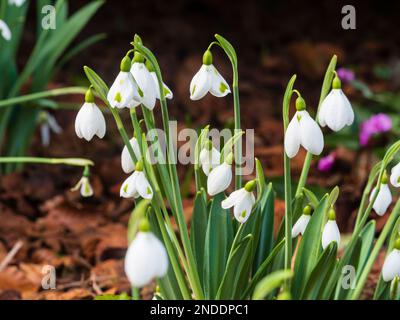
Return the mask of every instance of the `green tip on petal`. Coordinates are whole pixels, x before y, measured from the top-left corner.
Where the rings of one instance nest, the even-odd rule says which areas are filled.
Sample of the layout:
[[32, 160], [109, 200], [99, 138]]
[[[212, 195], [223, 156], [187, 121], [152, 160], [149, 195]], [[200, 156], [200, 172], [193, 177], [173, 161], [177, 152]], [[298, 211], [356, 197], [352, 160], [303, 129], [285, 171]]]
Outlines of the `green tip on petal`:
[[136, 163], [135, 168], [135, 170], [138, 171], [143, 171], [143, 160], [141, 159]]
[[224, 93], [228, 88], [225, 83], [221, 82], [220, 85], [219, 89], [221, 93]]
[[139, 231], [144, 232], [149, 232], [150, 230], [150, 224], [147, 218], [142, 218], [139, 223]]
[[85, 102], [90, 103], [94, 103], [95, 99], [94, 100], [94, 95], [92, 89], [93, 88], [89, 88], [86, 92], [85, 97]]
[[306, 215], [311, 215], [312, 209], [313, 208], [309, 205], [306, 205], [303, 210], [303, 214]]
[[331, 207], [328, 213], [328, 219], [330, 220], [334, 220], [332, 221], [336, 220], [336, 214], [334, 209], [332, 208]]
[[121, 60], [120, 69], [123, 72], [129, 72], [131, 67], [131, 62], [132, 64], [130, 57], [128, 56], [126, 56]]
[[332, 82], [332, 88], [335, 89], [341, 89], [341, 81], [337, 75], [336, 74]]
[[144, 63], [145, 59], [143, 55], [138, 52], [135, 52], [133, 60], [134, 64], [136, 62], [140, 63]]
[[255, 189], [256, 185], [256, 180], [252, 180], [248, 182], [244, 185], [246, 186], [244, 187], [247, 192], [251, 192]]
[[213, 59], [212, 54], [210, 50], [206, 50], [204, 54], [203, 55], [203, 64], [206, 65], [211, 65], [213, 63]]
[[300, 96], [298, 98], [297, 96], [296, 103], [296, 110], [298, 111], [302, 111], [306, 109], [306, 104], [304, 99]]

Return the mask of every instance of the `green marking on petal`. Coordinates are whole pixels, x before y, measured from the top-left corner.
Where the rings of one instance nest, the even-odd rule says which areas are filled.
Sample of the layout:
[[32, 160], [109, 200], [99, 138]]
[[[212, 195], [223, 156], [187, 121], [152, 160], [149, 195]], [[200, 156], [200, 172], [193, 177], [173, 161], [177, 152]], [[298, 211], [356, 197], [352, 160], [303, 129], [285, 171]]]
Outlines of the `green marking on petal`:
[[246, 215], [246, 211], [243, 211], [241, 214], [241, 215], [244, 219]]
[[171, 93], [170, 89], [169, 91], [164, 85], [163, 90], [165, 96]]
[[141, 98], [145, 97], [144, 96], [144, 93], [143, 92], [140, 88], [139, 86], [138, 88], [138, 92]]
[[147, 191], [146, 189], [147, 194], [151, 194], [151, 190], [150, 187], [147, 187]]
[[194, 95], [196, 88], [196, 84], [195, 86], [194, 84], [193, 89], [191, 94]]
[[127, 192], [128, 185], [126, 183], [123, 187], [123, 188], [124, 193], [128, 193]]
[[117, 92], [114, 99], [116, 101], [119, 103], [120, 103], [122, 99], [121, 94], [120, 92]]
[[85, 184], [85, 194], [89, 194], [90, 192], [89, 184], [87, 184], [89, 183]]
[[222, 82], [221, 81], [219, 89], [221, 93], [224, 93], [228, 88], [226, 84]]
[[302, 117], [302, 116], [298, 114], [297, 116], [297, 120], [300, 121]]

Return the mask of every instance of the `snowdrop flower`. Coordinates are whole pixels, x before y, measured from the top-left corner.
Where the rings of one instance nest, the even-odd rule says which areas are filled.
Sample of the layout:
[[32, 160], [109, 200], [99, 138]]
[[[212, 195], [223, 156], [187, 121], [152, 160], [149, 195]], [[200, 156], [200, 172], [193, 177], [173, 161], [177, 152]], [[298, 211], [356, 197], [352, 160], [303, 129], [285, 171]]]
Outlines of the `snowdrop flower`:
[[388, 282], [392, 280], [397, 276], [400, 276], [400, 238], [398, 238], [395, 242], [394, 248], [393, 249], [390, 254], [386, 257], [382, 270], [382, 277], [384, 281]]
[[198, 100], [202, 98], [209, 92], [213, 95], [217, 97], [223, 97], [230, 93], [230, 88], [228, 84], [213, 65], [213, 60], [211, 50], [206, 50], [203, 56], [203, 64], [199, 71], [195, 74], [191, 81], [190, 86], [190, 100]]
[[8, 26], [4, 21], [0, 19], [0, 33], [5, 40], [10, 41], [12, 37], [11, 31], [10, 30]]
[[124, 198], [137, 198], [140, 196], [145, 199], [152, 199], [153, 195], [153, 191], [143, 171], [143, 162], [144, 161], [140, 160], [136, 163], [135, 170], [123, 183], [120, 189], [120, 196]]
[[148, 220], [144, 219], [140, 224], [138, 233], [135, 238], [129, 246], [125, 258], [125, 272], [132, 286], [137, 287], [142, 287], [150, 283], [155, 277], [163, 277], [167, 273], [168, 267], [168, 258], [166, 250], [163, 244], [150, 230], [150, 226]]
[[[126, 173], [130, 173], [134, 171], [135, 169], [135, 165], [134, 161], [131, 157], [129, 152], [127, 146], [125, 145], [122, 151], [121, 158], [121, 166], [124, 172]], [[136, 159], [140, 159], [141, 157], [141, 153], [139, 145], [137, 139], [134, 137], [130, 139], [130, 144], [132, 148], [135, 155]]]
[[397, 188], [400, 187], [400, 163], [397, 164], [397, 165], [392, 168], [391, 172], [390, 181], [393, 186]]
[[107, 95], [107, 99], [112, 107], [121, 108], [132, 108], [138, 106], [140, 103], [140, 98], [138, 85], [130, 72], [131, 64], [131, 60], [129, 56], [125, 56], [122, 60], [120, 66], [120, 71], [116, 78]]
[[21, 7], [25, 2], [25, 0], [10, 0], [8, 1], [10, 5], [16, 5], [17, 7]]
[[214, 148], [211, 140], [208, 140], [205, 145], [205, 146], [201, 151], [199, 157], [200, 167], [201, 165], [203, 172], [207, 177], [212, 170], [213, 169], [220, 164], [220, 152], [215, 148]]
[[247, 182], [244, 188], [242, 188], [231, 193], [228, 198], [227, 198], [221, 202], [222, 209], [226, 209], [234, 207], [234, 215], [237, 221], [241, 223], [245, 223], [251, 214], [252, 208], [255, 202], [255, 197], [253, 191], [256, 185], [256, 180], [252, 180]]
[[85, 102], [79, 111], [76, 117], [75, 124], [75, 132], [79, 138], [83, 138], [89, 141], [96, 135], [100, 138], [104, 137], [106, 130], [106, 124], [105, 119], [102, 113], [94, 101], [94, 96], [91, 88], [89, 88], [85, 96]]
[[332, 242], [336, 242], [338, 247], [340, 243], [340, 234], [336, 221], [336, 216], [335, 211], [332, 207], [329, 211], [328, 216], [328, 220], [324, 227], [322, 235], [322, 246], [324, 250]]
[[312, 209], [310, 205], [304, 206], [303, 213], [298, 220], [297, 220], [292, 229], [292, 238], [294, 238], [298, 236], [299, 234], [303, 235], [308, 224], [310, 220], [311, 216]]
[[[151, 63], [149, 62], [151, 61], [146, 61], [146, 66], [150, 74], [153, 79], [155, 87], [156, 98], [159, 100], [160, 100], [160, 90], [157, 76]], [[167, 99], [171, 99], [173, 98], [173, 94], [169, 87], [164, 83], [163, 82], [163, 86], [164, 94]]]
[[82, 197], [91, 197], [93, 194], [93, 190], [90, 184], [89, 177], [89, 170], [87, 166], [85, 169], [82, 177], [78, 182], [71, 190], [71, 191], [75, 191], [79, 189]]
[[155, 84], [154, 80], [146, 66], [144, 62], [144, 57], [140, 53], [136, 52], [135, 53], [133, 61], [130, 71], [137, 83], [139, 88], [139, 101], [146, 107], [150, 110], [153, 110], [156, 100], [157, 93], [157, 88]]
[[41, 111], [39, 117], [40, 129], [42, 145], [46, 147], [50, 145], [50, 132], [52, 132], [56, 134], [61, 134], [62, 130], [56, 119], [56, 118], [46, 111]]
[[301, 144], [308, 152], [318, 156], [322, 151], [324, 146], [324, 140], [322, 132], [317, 123], [313, 120], [305, 109], [305, 102], [303, 98], [299, 96], [296, 100], [296, 107], [297, 111], [289, 124], [285, 133], [284, 146], [287, 157], [292, 158], [297, 155]]
[[319, 111], [318, 118], [319, 122], [322, 127], [328, 126], [331, 130], [336, 131], [340, 130], [347, 125], [348, 126], [352, 124], [354, 120], [354, 113], [351, 105], [349, 101], [343, 92], [341, 88], [341, 82], [335, 71], [335, 76], [332, 83], [332, 89], [330, 93], [326, 96], [322, 103]]
[[227, 157], [224, 163], [217, 166], [209, 173], [207, 181], [207, 189], [209, 196], [213, 196], [221, 192], [222, 192], [228, 188], [231, 182], [232, 178], [232, 172], [231, 167], [233, 159], [232, 152]]
[[[385, 172], [382, 177], [380, 184], [380, 189], [378, 194], [373, 205], [373, 208], [375, 211], [379, 216], [383, 216], [392, 202], [392, 197], [388, 184], [388, 178], [386, 172]], [[368, 200], [372, 201], [374, 197], [377, 190], [377, 186], [376, 188], [375, 186], [370, 195], [370, 199]]]

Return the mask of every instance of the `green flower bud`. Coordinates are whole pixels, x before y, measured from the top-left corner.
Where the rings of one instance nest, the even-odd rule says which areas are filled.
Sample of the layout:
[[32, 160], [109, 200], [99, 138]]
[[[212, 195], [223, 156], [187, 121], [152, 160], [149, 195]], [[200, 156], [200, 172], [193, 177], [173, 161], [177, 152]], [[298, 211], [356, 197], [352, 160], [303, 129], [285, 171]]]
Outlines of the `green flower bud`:
[[252, 180], [246, 183], [244, 188], [245, 188], [246, 191], [251, 192], [255, 189], [256, 185], [256, 180]]
[[90, 103], [94, 103], [95, 99], [94, 100], [94, 95], [92, 91], [92, 89], [90, 86], [89, 88], [86, 92], [85, 97], [85, 102]]
[[210, 50], [206, 50], [204, 54], [203, 55], [203, 64], [206, 65], [211, 65], [213, 63], [213, 59], [212, 54]]
[[142, 218], [139, 223], [139, 231], [144, 232], [149, 232], [150, 230], [150, 224], [147, 218]]
[[145, 59], [143, 55], [138, 52], [135, 52], [133, 60], [134, 64], [136, 62], [140, 63], [144, 63]]
[[145, 65], [149, 72], [153, 72], [155, 71], [152, 64], [148, 59], [145, 64]]
[[143, 160], [141, 159], [136, 163], [135, 167], [135, 171], [143, 171]]
[[213, 144], [211, 140], [209, 140], [205, 142], [205, 148], [206, 150], [211, 151], [213, 147]]
[[129, 56], [126, 56], [121, 60], [120, 69], [123, 73], [124, 72], [129, 72], [131, 67], [131, 60]]
[[400, 250], [400, 238], [397, 238], [394, 244], [394, 249]]
[[291, 300], [291, 296], [290, 292], [286, 291], [281, 292], [277, 297], [277, 300]]
[[306, 215], [311, 215], [312, 209], [313, 208], [309, 205], [306, 205], [303, 210], [303, 214]]
[[330, 208], [328, 214], [328, 219], [331, 220], [336, 220], [336, 214], [334, 209], [332, 208]]
[[302, 111], [306, 109], [306, 104], [304, 99], [300, 96], [298, 98], [297, 96], [296, 103], [296, 110], [298, 111]]
[[341, 82], [340, 78], [336, 75], [335, 76], [333, 79], [332, 84], [332, 88], [335, 89], [341, 89]]
[[385, 170], [382, 176], [381, 180], [381, 184], [387, 184], [389, 179], [387, 173], [387, 171]]

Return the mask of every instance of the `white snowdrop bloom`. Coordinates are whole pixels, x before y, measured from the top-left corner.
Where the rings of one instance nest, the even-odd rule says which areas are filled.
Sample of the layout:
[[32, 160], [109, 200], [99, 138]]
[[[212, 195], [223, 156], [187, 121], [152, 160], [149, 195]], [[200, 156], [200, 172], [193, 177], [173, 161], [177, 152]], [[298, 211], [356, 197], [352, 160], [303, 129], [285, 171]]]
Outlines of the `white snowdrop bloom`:
[[[373, 208], [375, 211], [379, 216], [383, 216], [386, 212], [392, 201], [392, 197], [391, 192], [387, 183], [388, 178], [387, 177], [386, 173], [384, 173], [380, 186], [380, 189], [378, 194], [373, 205]], [[370, 199], [369, 199], [371, 202], [377, 190], [377, 187], [374, 187], [370, 195]]]
[[207, 141], [205, 146], [201, 151], [199, 157], [199, 163], [202, 168], [202, 169], [206, 176], [210, 175], [209, 174], [212, 170], [213, 169], [220, 164], [220, 153], [217, 149], [213, 147], [211, 140]]
[[[154, 87], [157, 99], [160, 100], [160, 90], [158, 80], [156, 73], [153, 68], [152, 64], [148, 61], [146, 61], [146, 66], [154, 82]], [[167, 99], [171, 99], [173, 98], [173, 94], [170, 88], [164, 83], [163, 82], [163, 86], [164, 94]]]
[[249, 217], [251, 213], [253, 206], [255, 202], [255, 197], [253, 193], [254, 189], [256, 185], [255, 179], [246, 183], [245, 187], [235, 191], [230, 194], [226, 199], [221, 202], [222, 209], [226, 209], [234, 207], [234, 215], [237, 221], [241, 223], [245, 223]]
[[207, 180], [207, 189], [209, 196], [213, 196], [221, 192], [222, 192], [228, 188], [231, 182], [232, 178], [232, 171], [231, 167], [233, 158], [233, 154], [229, 154], [226, 159], [225, 162], [215, 167], [209, 174]]
[[78, 137], [89, 141], [96, 135], [100, 138], [104, 137], [106, 130], [106, 124], [105, 119], [102, 113], [94, 101], [94, 96], [90, 87], [85, 96], [85, 102], [79, 111], [76, 117], [75, 122], [75, 131]]
[[324, 146], [324, 140], [322, 132], [317, 123], [313, 120], [305, 109], [305, 101], [299, 96], [296, 101], [296, 107], [297, 111], [289, 124], [285, 133], [284, 146], [287, 157], [292, 158], [297, 155], [301, 144], [308, 152], [318, 156], [322, 151]]
[[25, 2], [25, 0], [10, 0], [7, 2], [11, 5], [16, 5], [17, 7], [21, 7]]
[[132, 108], [138, 106], [140, 102], [139, 88], [134, 78], [130, 72], [131, 64], [131, 60], [127, 55], [122, 59], [120, 67], [120, 71], [110, 89], [107, 95], [107, 99], [112, 107], [121, 108]]
[[136, 163], [136, 169], [123, 183], [120, 189], [120, 197], [127, 198], [137, 198], [140, 196], [145, 199], [152, 199], [153, 195], [153, 191], [143, 171], [143, 164], [142, 159]]
[[324, 250], [332, 242], [336, 242], [338, 247], [340, 244], [340, 240], [341, 238], [339, 229], [336, 222], [336, 217], [335, 212], [333, 208], [330, 208], [328, 216], [328, 220], [324, 227], [322, 235], [322, 246]]
[[298, 236], [299, 234], [303, 235], [308, 224], [310, 220], [311, 216], [311, 208], [308, 204], [303, 210], [303, 213], [298, 220], [297, 220], [292, 229], [292, 238], [294, 238]]
[[330, 129], [334, 131], [338, 131], [347, 125], [348, 126], [352, 124], [354, 120], [354, 112], [351, 105], [349, 101], [343, 92], [341, 86], [340, 80], [337, 75], [333, 80], [331, 92], [326, 96], [321, 105], [319, 112], [318, 119], [321, 126], [324, 127], [327, 125]]
[[75, 191], [79, 189], [80, 191], [81, 196], [86, 197], [91, 197], [93, 194], [93, 190], [90, 183], [88, 176], [87, 176], [84, 174], [77, 184], [71, 189], [71, 191]]
[[0, 19], [0, 33], [5, 40], [10, 41], [12, 37], [11, 31], [10, 30], [8, 26], [4, 21]]
[[135, 238], [129, 246], [125, 258], [125, 272], [130, 282], [133, 287], [142, 287], [150, 283], [156, 277], [162, 277], [167, 273], [168, 267], [168, 258], [166, 250], [162, 242], [149, 230], [149, 226], [143, 227], [143, 223], [141, 223], [140, 229]]
[[393, 186], [397, 188], [400, 187], [400, 163], [397, 164], [397, 165], [392, 168], [391, 172], [390, 181]]
[[[135, 169], [135, 165], [134, 161], [131, 157], [128, 149], [126, 145], [123, 148], [121, 156], [121, 166], [124, 172], [126, 173], [130, 173], [134, 171]], [[130, 139], [130, 144], [136, 157], [136, 159], [140, 159], [141, 157], [141, 153], [139, 145], [137, 139], [134, 137]]]
[[400, 276], [400, 239], [396, 239], [395, 245], [393, 249], [390, 253], [385, 259], [382, 269], [382, 277], [384, 281], [388, 282], [393, 280], [396, 276]]
[[139, 88], [139, 101], [146, 107], [150, 110], [153, 110], [156, 102], [156, 96], [157, 96], [156, 92], [158, 91], [154, 80], [146, 66], [144, 62], [144, 57], [140, 53], [136, 52], [133, 61], [130, 71], [137, 83]]
[[213, 95], [217, 97], [223, 97], [230, 93], [230, 88], [228, 84], [224, 78], [220, 74], [211, 62], [213, 61], [211, 51], [207, 50], [203, 56], [203, 64], [198, 72], [194, 76], [191, 81], [190, 86], [190, 100], [198, 100], [202, 98], [209, 92]]
[[52, 132], [56, 134], [60, 134], [62, 133], [62, 129], [58, 123], [56, 119], [56, 118], [46, 111], [41, 111], [39, 117], [40, 128], [41, 138], [42, 145], [46, 147], [50, 145], [50, 133]]

